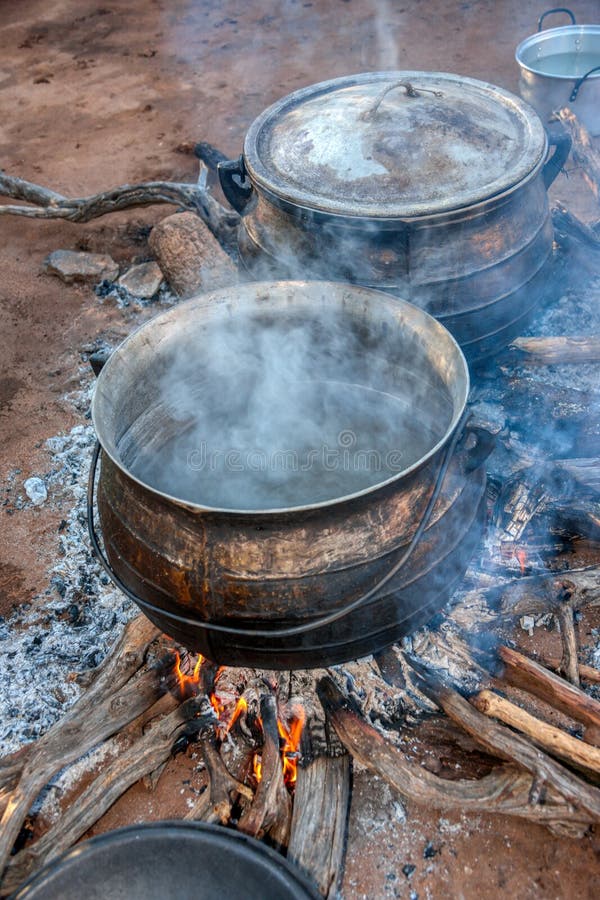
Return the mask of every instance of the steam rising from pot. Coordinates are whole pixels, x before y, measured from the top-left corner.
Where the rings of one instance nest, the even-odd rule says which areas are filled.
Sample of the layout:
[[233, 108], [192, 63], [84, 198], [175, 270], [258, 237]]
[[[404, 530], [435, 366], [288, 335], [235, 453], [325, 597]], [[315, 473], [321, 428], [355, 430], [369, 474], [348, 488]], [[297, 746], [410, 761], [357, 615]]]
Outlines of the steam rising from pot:
[[444, 435], [454, 414], [450, 393], [426, 359], [424, 348], [409, 332], [394, 336], [358, 317], [322, 305], [318, 314], [276, 307], [269, 311], [268, 302], [261, 311], [244, 312], [202, 324], [188, 335], [175, 356], [161, 369], [156, 388], [156, 399], [127, 431], [118, 448], [124, 463], [141, 480], [167, 494], [202, 506], [249, 510], [287, 508], [326, 502], [365, 490], [403, 472], [429, 452]]

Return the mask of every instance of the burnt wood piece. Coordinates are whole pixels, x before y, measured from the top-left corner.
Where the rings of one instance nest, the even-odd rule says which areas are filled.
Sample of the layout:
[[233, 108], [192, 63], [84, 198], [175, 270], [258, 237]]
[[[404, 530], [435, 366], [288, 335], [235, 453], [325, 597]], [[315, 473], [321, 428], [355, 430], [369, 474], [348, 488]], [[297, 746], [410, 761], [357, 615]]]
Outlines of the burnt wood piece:
[[556, 460], [554, 464], [559, 471], [565, 472], [578, 484], [594, 492], [600, 493], [600, 457], [593, 458], [577, 458]]
[[564, 797], [566, 809], [575, 810], [582, 816], [588, 815], [593, 822], [600, 822], [600, 790], [584, 781], [568, 769], [507, 727], [492, 720], [475, 708], [456, 691], [446, 685], [438, 676], [411, 657], [409, 661], [414, 671], [420, 689], [454, 721], [459, 724], [482, 746], [490, 752], [527, 770], [533, 778], [533, 785], [544, 783]]
[[[565, 590], [570, 593], [569, 604], [575, 610], [600, 604], [600, 570], [596, 565], [584, 568], [568, 570], [568, 573], [548, 573], [517, 578], [509, 582], [474, 590], [462, 596], [462, 603], [472, 603], [485, 602], [491, 613], [499, 618], [518, 618], [525, 615], [537, 615], [555, 611], [554, 604], [561, 601], [553, 599], [564, 595]], [[478, 630], [489, 630], [489, 622], [483, 622]]]
[[563, 652], [560, 669], [565, 678], [574, 685], [579, 686], [578, 655], [578, 643], [575, 627], [573, 607], [567, 602], [563, 603], [559, 603], [555, 608], [554, 613], [560, 625], [560, 633]]
[[229, 822], [233, 806], [239, 797], [243, 798], [249, 803], [253, 800], [254, 792], [230, 773], [220, 756], [217, 735], [217, 721], [207, 696], [203, 697], [203, 703], [206, 714], [198, 735], [199, 744], [205, 764], [209, 782], [208, 787], [184, 818], [189, 820], [202, 819], [207, 822], [225, 825]]
[[489, 689], [484, 689], [471, 699], [471, 703], [481, 712], [488, 716], [493, 717], [525, 734], [544, 750], [565, 762], [597, 777], [600, 773], [600, 749], [576, 738], [532, 715], [515, 704]]
[[239, 218], [237, 213], [226, 210], [200, 185], [159, 181], [131, 185], [127, 184], [90, 196], [79, 198], [67, 198], [48, 189], [0, 171], [0, 195], [28, 202], [33, 206], [0, 205], [0, 215], [15, 215], [33, 218], [58, 219], [83, 223], [120, 210], [155, 204], [169, 204], [195, 212], [207, 225], [224, 249], [231, 253], [236, 253]]
[[173, 745], [199, 711], [199, 702], [193, 697], [161, 719], [152, 723], [144, 734], [134, 742], [106, 768], [102, 770], [94, 780], [68, 808], [57, 823], [38, 840], [11, 858], [1, 888], [3, 893], [12, 891], [35, 870], [64, 852], [85, 834], [106, 812], [130, 786], [165, 762], [170, 756]]
[[[545, 785], [541, 793], [535, 790], [539, 778], [521, 771], [514, 766], [503, 766], [477, 780], [446, 780], [407, 760], [402, 752], [388, 741], [366, 721], [361, 712], [330, 678], [326, 677], [319, 681], [317, 691], [339, 737], [353, 757], [382, 778], [403, 796], [416, 803], [432, 808], [509, 814], [546, 825], [556, 831], [580, 837], [591, 823], [598, 822], [600, 815], [600, 792], [598, 792], [597, 808], [591, 813], [585, 805], [567, 802], [552, 782]], [[495, 723], [473, 709], [467, 701], [463, 701], [473, 715], [482, 720], [486, 728]], [[596, 790], [580, 781], [571, 772], [564, 771], [581, 786], [579, 793]], [[532, 753], [543, 755], [527, 744]], [[558, 767], [559, 763], [549, 760], [552, 765]]]
[[230, 161], [229, 158], [221, 151], [216, 148], [208, 142], [200, 142], [194, 145], [194, 155], [203, 162], [207, 166], [209, 170], [216, 172], [219, 163]]
[[[503, 646], [497, 651], [504, 664], [503, 679], [509, 683], [527, 691], [579, 722], [594, 729], [600, 729], [600, 702], [584, 693], [580, 688], [560, 677], [535, 661], [508, 647]], [[600, 743], [596, 739], [592, 740], [586, 735], [586, 739], [591, 743]], [[596, 673], [598, 677], [600, 682], [600, 673]]]
[[588, 249], [600, 251], [600, 235], [597, 229], [597, 225], [590, 227], [584, 223], [560, 203], [555, 202], [551, 209], [555, 235], [560, 242], [565, 242], [568, 247], [569, 242], [578, 244]]
[[536, 365], [574, 364], [594, 362], [600, 362], [600, 337], [592, 336], [571, 337], [563, 336], [555, 337], [521, 337], [513, 340], [509, 348], [512, 358], [520, 365]]
[[[16, 785], [8, 794], [0, 826], [0, 872], [4, 870], [7, 860], [29, 810], [42, 788], [63, 768], [78, 759], [99, 743], [118, 732], [152, 706], [166, 688], [165, 671], [173, 668], [175, 658], [173, 653], [169, 653], [153, 667], [138, 674], [131, 673], [131, 666], [139, 666], [140, 654], [133, 649], [130, 654], [129, 680], [115, 689], [112, 682], [100, 676], [92, 687], [48, 733], [36, 743]], [[104, 674], [116, 670], [118, 666], [108, 666]], [[98, 689], [101, 683], [105, 689], [102, 694]]]
[[[536, 455], [547, 454], [557, 458], [581, 456], [596, 457], [598, 450], [598, 417], [590, 412], [600, 408], [600, 393], [596, 391], [584, 391], [568, 388], [559, 388], [522, 377], [509, 379], [505, 399], [508, 427], [526, 444], [530, 444], [530, 435], [536, 435]], [[540, 422], [546, 423], [546, 427], [540, 428]]]
[[582, 170], [585, 181], [597, 200], [600, 200], [600, 155], [594, 146], [592, 139], [587, 129], [570, 108], [564, 107], [555, 114], [558, 119], [571, 136], [572, 141], [571, 156], [576, 166]]
[[260, 839], [268, 834], [276, 847], [286, 847], [288, 843], [291, 815], [291, 800], [284, 783], [283, 772], [279, 747], [279, 738], [277, 722], [277, 702], [273, 693], [261, 696], [260, 711], [264, 736], [261, 761], [262, 773], [251, 807], [240, 818], [238, 827], [242, 831]]
[[[351, 758], [341, 744], [334, 730], [326, 722], [325, 730], [328, 747], [324, 755], [311, 755], [306, 763], [303, 749], [302, 761], [298, 767], [293, 806], [291, 829], [287, 858], [298, 866], [314, 883], [323, 896], [329, 898], [337, 897], [342, 878], [351, 783]], [[310, 721], [305, 727], [303, 734], [310, 734], [312, 730]]]

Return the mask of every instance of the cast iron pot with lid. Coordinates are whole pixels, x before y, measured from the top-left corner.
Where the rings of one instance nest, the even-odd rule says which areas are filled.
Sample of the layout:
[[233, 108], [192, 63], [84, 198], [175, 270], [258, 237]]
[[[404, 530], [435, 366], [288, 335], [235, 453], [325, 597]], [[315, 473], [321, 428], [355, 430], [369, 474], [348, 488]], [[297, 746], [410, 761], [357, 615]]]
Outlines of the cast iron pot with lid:
[[253, 277], [304, 277], [343, 280], [389, 291], [416, 304], [440, 320], [454, 335], [469, 359], [490, 355], [521, 331], [540, 298], [550, 265], [553, 234], [546, 191], [568, 156], [571, 141], [563, 132], [550, 138], [556, 149], [548, 160], [548, 135], [535, 111], [513, 94], [487, 83], [452, 74], [409, 71], [367, 73], [334, 79], [296, 91], [269, 107], [250, 125], [239, 160], [221, 162], [218, 168], [223, 192], [241, 216], [238, 239], [241, 262]]
[[[99, 375], [91, 412], [103, 455], [97, 497], [106, 559], [93, 523], [94, 462], [91, 473], [88, 509], [92, 542], [112, 578], [165, 633], [218, 663], [283, 669], [306, 668], [342, 662], [379, 650], [430, 619], [447, 602], [481, 534], [485, 479], [482, 462], [490, 447], [485, 433], [462, 425], [470, 382], [465, 359], [453, 337], [434, 319], [407, 302], [359, 286], [317, 282], [245, 283], [194, 298], [148, 322], [113, 353]], [[255, 456], [236, 455], [225, 465], [222, 448], [245, 448], [263, 452], [270, 465], [256, 467]], [[298, 464], [275, 464], [279, 452], [296, 452]], [[325, 463], [324, 448], [337, 454], [334, 462]], [[271, 392], [283, 382], [281, 401]], [[204, 441], [204, 461], [195, 457]]]

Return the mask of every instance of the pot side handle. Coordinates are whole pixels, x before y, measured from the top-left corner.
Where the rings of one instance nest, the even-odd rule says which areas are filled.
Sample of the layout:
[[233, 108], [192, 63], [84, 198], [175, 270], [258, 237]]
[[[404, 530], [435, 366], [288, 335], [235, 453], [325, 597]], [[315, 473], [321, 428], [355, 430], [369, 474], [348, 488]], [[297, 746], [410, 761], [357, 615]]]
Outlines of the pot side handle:
[[552, 14], [559, 13], [563, 13], [569, 16], [571, 20], [572, 25], [576, 25], [576, 19], [574, 13], [568, 8], [561, 7], [559, 8], [553, 8], [546, 11], [539, 17], [537, 30], [539, 33], [542, 29], [544, 20], [548, 16]]
[[247, 175], [242, 154], [237, 160], [220, 161], [217, 165], [217, 171], [223, 193], [233, 209], [242, 214], [253, 194], [253, 187]]
[[496, 436], [483, 427], [475, 425], [467, 421], [457, 449], [457, 453], [463, 473], [467, 474], [479, 468], [487, 459], [493, 451], [496, 445]]
[[583, 84], [588, 77], [594, 73], [600, 71], [600, 66], [595, 66], [597, 67], [592, 68], [576, 81], [570, 96], [569, 98], [569, 102], [574, 102], [577, 98], [580, 89]]
[[549, 188], [563, 168], [571, 149], [572, 143], [572, 139], [569, 133], [561, 126], [553, 126], [547, 129], [549, 149], [554, 147], [554, 151], [545, 163], [542, 171], [542, 175], [545, 187]]

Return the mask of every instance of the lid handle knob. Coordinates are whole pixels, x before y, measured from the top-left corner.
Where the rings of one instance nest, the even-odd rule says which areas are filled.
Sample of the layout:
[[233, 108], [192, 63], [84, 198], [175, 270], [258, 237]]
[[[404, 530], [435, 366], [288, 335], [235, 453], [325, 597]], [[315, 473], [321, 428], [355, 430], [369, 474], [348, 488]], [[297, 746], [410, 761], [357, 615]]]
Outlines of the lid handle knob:
[[362, 114], [361, 118], [367, 121], [374, 118], [387, 94], [398, 88], [404, 88], [405, 92], [405, 96], [413, 98], [419, 97], [422, 92], [430, 93], [439, 98], [443, 97], [443, 92], [421, 87], [415, 88], [411, 82], [403, 80], [387, 86], [377, 97], [372, 107]]

